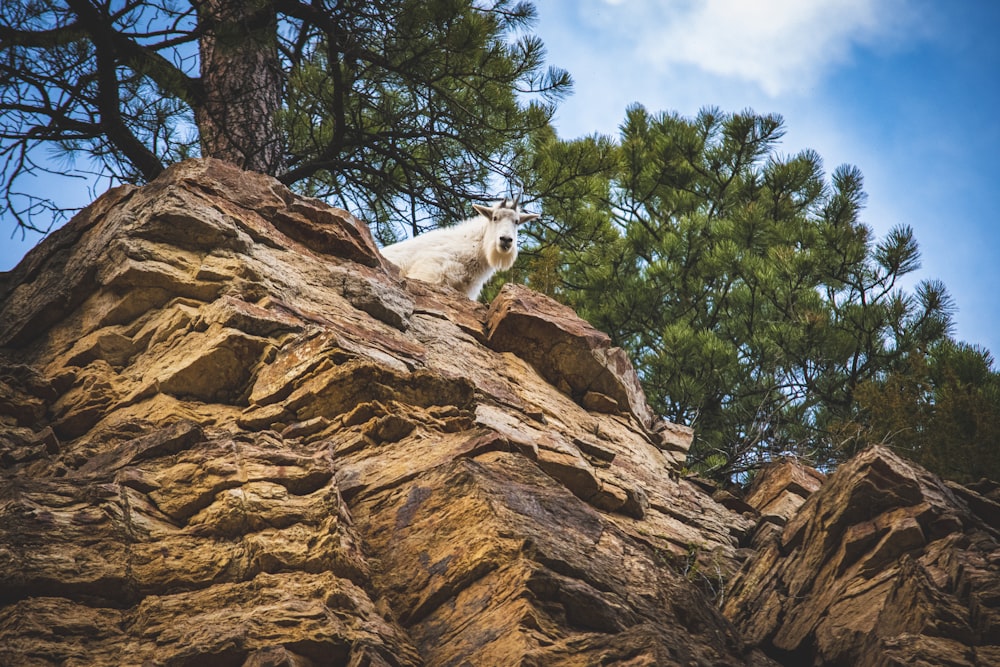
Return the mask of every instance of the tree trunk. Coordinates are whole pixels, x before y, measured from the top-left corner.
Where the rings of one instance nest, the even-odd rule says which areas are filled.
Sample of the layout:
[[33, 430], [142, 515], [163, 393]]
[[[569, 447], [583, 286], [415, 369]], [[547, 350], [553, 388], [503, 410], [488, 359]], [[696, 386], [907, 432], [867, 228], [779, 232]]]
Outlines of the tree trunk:
[[281, 105], [283, 77], [278, 58], [277, 39], [277, 18], [273, 3], [262, 0], [203, 0], [197, 3], [200, 27], [205, 31], [200, 40], [201, 76], [205, 100], [195, 111], [203, 156], [222, 159], [244, 169], [277, 176], [284, 168], [284, 142], [276, 121], [276, 114]]

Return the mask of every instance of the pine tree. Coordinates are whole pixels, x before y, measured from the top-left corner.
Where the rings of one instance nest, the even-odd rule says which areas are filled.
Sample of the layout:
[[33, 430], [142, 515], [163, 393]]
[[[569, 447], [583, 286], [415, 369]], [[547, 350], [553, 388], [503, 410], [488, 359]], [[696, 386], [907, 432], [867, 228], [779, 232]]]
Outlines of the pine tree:
[[[810, 150], [783, 158], [776, 149], [784, 131], [781, 117], [751, 113], [727, 114], [708, 108], [691, 120], [672, 114], [652, 114], [639, 105], [629, 109], [617, 143], [595, 138], [563, 143], [551, 137], [535, 142], [534, 187], [549, 193], [542, 202], [546, 219], [558, 221], [558, 229], [537, 228], [538, 249], [526, 270], [528, 282], [565, 301], [630, 352], [655, 412], [697, 429], [692, 461], [722, 477], [745, 473], [776, 453], [796, 453], [824, 465], [851, 453], [835, 436], [834, 426], [853, 413], [857, 385], [891, 372], [908, 350], [925, 348], [947, 336], [951, 305], [945, 289], [938, 283], [921, 283], [912, 295], [899, 288], [900, 279], [919, 267], [919, 252], [911, 230], [900, 226], [878, 241], [860, 218], [865, 198], [861, 173], [849, 166], [836, 169], [828, 183], [819, 156]], [[583, 183], [561, 181], [559, 171], [573, 153], [595, 174]]]
[[852, 419], [837, 426], [845, 439], [856, 443], [883, 442], [941, 476], [967, 484], [985, 478], [1000, 480], [1000, 374], [995, 370], [992, 354], [981, 348], [944, 339], [925, 353], [911, 353], [891, 373], [863, 382], [856, 391], [857, 410]]
[[525, 32], [535, 17], [532, 3], [514, 0], [247, 0], [155, 0], [122, 4], [101, 0], [34, 0], [0, 4], [0, 151], [4, 195], [0, 212], [25, 228], [46, 229], [60, 202], [21, 193], [22, 178], [52, 169], [45, 160], [53, 148], [75, 163], [69, 175], [103, 177], [103, 183], [142, 183], [156, 177], [167, 165], [189, 156], [211, 156], [272, 175], [306, 193], [331, 199], [376, 223], [378, 233], [387, 239], [446, 218], [464, 218], [468, 201], [511, 176], [506, 165], [522, 148], [524, 136], [547, 125], [557, 99], [570, 88], [568, 73], [544, 66], [542, 42]]

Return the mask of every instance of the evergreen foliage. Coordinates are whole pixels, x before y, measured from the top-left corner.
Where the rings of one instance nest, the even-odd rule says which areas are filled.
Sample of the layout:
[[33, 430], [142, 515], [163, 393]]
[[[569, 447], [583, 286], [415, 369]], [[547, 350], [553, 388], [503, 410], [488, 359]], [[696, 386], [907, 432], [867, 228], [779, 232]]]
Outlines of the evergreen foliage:
[[[0, 4], [0, 213], [24, 229], [46, 230], [63, 211], [58, 201], [20, 191], [23, 177], [47, 171], [103, 177], [109, 182], [144, 183], [175, 161], [200, 154], [274, 175], [305, 194], [326, 198], [365, 218], [383, 243], [468, 215], [470, 201], [518, 183], [545, 215], [526, 229], [521, 259], [506, 279], [521, 281], [570, 305], [630, 353], [655, 413], [696, 428], [691, 465], [717, 478], [741, 479], [774, 455], [795, 454], [819, 466], [832, 466], [872, 441], [887, 442], [941, 474], [968, 482], [984, 474], [1000, 479], [1000, 382], [989, 352], [951, 340], [952, 303], [942, 283], [912, 279], [920, 261], [912, 229], [899, 225], [879, 239], [862, 219], [865, 197], [861, 172], [847, 165], [825, 174], [820, 156], [809, 150], [787, 156], [778, 152], [784, 129], [780, 116], [705, 109], [694, 118], [630, 107], [617, 138], [597, 136], [561, 141], [549, 123], [558, 99], [571, 87], [568, 73], [543, 65], [543, 44], [527, 32], [534, 17], [534, 3], [517, 0], [164, 0], [32, 0]], [[67, 170], [46, 161], [52, 148], [67, 159]]]
[[983, 349], [947, 339], [935, 345], [925, 354], [918, 351], [907, 356], [906, 361], [883, 378], [866, 381], [856, 390], [857, 412], [853, 419], [837, 426], [843, 439], [861, 446], [871, 442], [888, 442], [904, 455], [945, 477], [964, 483], [975, 482], [983, 478], [1000, 481], [1000, 375], [996, 372], [991, 354]]
[[[435, 222], [465, 218], [469, 203], [508, 180], [507, 165], [523, 147], [523, 137], [547, 125], [556, 101], [572, 84], [566, 71], [544, 67], [542, 43], [526, 31], [535, 17], [532, 3], [513, 0], [251, 0], [155, 0], [123, 3], [106, 0], [34, 0], [0, 4], [0, 149], [4, 193], [0, 213], [24, 227], [44, 231], [61, 205], [54, 199], [23, 194], [19, 186], [25, 176], [46, 171], [102, 176], [109, 182], [145, 183], [173, 162], [193, 155], [219, 157], [245, 168], [270, 174], [308, 194], [327, 198], [367, 218], [383, 241], [421, 230]], [[56, 148], [74, 168], [53, 168], [46, 158]]]
[[[852, 453], [859, 441], [843, 438], [842, 425], [858, 416], [856, 392], [860, 384], [881, 382], [911, 355], [948, 340], [952, 303], [942, 284], [922, 281], [909, 293], [901, 281], [919, 267], [918, 246], [909, 227], [896, 227], [880, 240], [860, 218], [865, 199], [862, 177], [856, 167], [839, 167], [827, 181], [819, 156], [810, 151], [783, 157], [776, 149], [784, 131], [781, 117], [705, 109], [692, 120], [672, 114], [652, 114], [639, 105], [629, 109], [617, 144], [598, 137], [563, 143], [550, 135], [536, 137], [533, 186], [545, 193], [544, 219], [558, 222], [554, 227], [534, 226], [533, 235], [538, 247], [525, 270], [528, 283], [568, 303], [631, 354], [655, 412], [697, 429], [692, 461], [715, 476], [740, 476], [774, 455], [791, 452], [819, 465], [831, 465]], [[561, 174], [568, 156], [593, 175], [566, 181]]]

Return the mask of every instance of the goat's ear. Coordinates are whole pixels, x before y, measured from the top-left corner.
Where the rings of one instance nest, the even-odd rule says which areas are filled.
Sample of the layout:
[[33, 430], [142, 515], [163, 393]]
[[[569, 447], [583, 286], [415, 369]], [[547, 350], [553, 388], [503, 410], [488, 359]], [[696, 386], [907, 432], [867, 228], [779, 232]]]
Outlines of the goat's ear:
[[520, 218], [519, 216], [518, 224], [522, 224], [538, 218], [540, 217], [540, 214], [530, 213], [520, 213]]
[[488, 219], [492, 219], [493, 213], [494, 212], [492, 208], [483, 205], [477, 204], [472, 204], [473, 208], [479, 213], [484, 216]]

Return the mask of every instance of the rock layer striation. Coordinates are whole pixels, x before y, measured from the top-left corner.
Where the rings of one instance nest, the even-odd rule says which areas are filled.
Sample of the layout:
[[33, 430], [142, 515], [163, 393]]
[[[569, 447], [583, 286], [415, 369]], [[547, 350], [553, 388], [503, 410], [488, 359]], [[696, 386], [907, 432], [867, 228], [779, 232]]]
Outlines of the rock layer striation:
[[753, 522], [716, 502], [703, 489], [675, 475], [691, 438], [691, 430], [653, 419], [627, 356], [571, 311], [522, 287], [507, 285], [489, 308], [444, 288], [403, 280], [380, 256], [367, 228], [345, 212], [293, 194], [275, 181], [208, 159], [177, 164], [148, 186], [113, 189], [30, 253], [0, 284], [0, 644], [5, 665], [405, 665], [774, 664], [745, 643], [679, 565], [698, 561], [731, 575]]
[[382, 259], [367, 228], [346, 212], [294, 194], [275, 181], [210, 159], [177, 164], [148, 186], [113, 189], [31, 252], [14, 271], [0, 275], [0, 665], [406, 666], [411, 665], [997, 665], [1000, 660], [1000, 489], [990, 481], [968, 487], [946, 483], [880, 446], [869, 449], [827, 477], [792, 460], [764, 468], [744, 499], [683, 473], [692, 430], [653, 417], [628, 356], [569, 309], [521, 286], [507, 284], [489, 307], [445, 288], [404, 280]]
[[767, 506], [791, 507], [788, 494], [809, 495], [778, 530], [773, 521], [761, 521], [754, 539], [756, 552], [732, 583], [724, 609], [749, 640], [783, 664], [876, 666], [915, 665], [983, 666], [1000, 664], [1000, 509], [996, 484], [968, 488], [945, 482], [882, 447], [872, 447], [841, 466], [821, 488], [806, 469], [787, 463], [766, 472], [761, 490], [784, 488], [786, 492], [750, 494]]

